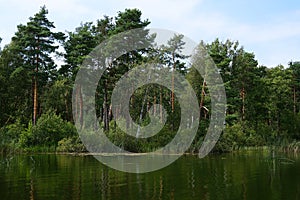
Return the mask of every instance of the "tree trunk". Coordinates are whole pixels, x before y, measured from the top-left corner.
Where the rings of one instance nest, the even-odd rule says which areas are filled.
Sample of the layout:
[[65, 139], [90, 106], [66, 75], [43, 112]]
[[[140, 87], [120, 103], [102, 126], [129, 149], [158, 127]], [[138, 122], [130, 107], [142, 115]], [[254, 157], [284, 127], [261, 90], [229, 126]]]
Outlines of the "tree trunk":
[[160, 120], [162, 124], [163, 120], [163, 114], [162, 110], [163, 106], [162, 95], [162, 86], [160, 86]]
[[205, 89], [206, 83], [205, 78], [203, 81], [201, 94], [200, 107], [200, 113], [199, 122], [201, 120], [202, 110], [204, 105], [205, 95]]
[[[38, 106], [38, 97], [37, 80], [39, 64], [39, 55], [37, 52], [36, 57], [36, 62], [34, 78], [33, 89], [33, 125], [36, 125], [37, 118]], [[39, 51], [39, 45], [37, 48], [37, 51]], [[39, 44], [39, 37], [37, 43]]]
[[79, 121], [80, 127], [81, 128], [82, 128], [83, 122], [83, 101], [81, 91], [81, 87], [79, 84], [76, 88], [75, 105], [75, 110], [73, 111], [75, 114], [75, 119], [73, 119], [77, 124]]
[[150, 109], [150, 100], [148, 98], [146, 107], [146, 111], [147, 113]]
[[174, 112], [174, 70], [173, 68], [172, 75], [172, 87], [171, 96], [171, 100], [172, 112]]
[[66, 93], [65, 98], [65, 102], [66, 116], [66, 120], [70, 121], [73, 120], [69, 117], [69, 113], [68, 102], [68, 96]]
[[34, 79], [34, 83], [33, 98], [33, 125], [36, 125], [37, 117], [37, 113], [38, 105], [36, 104], [38, 104], [37, 100], [38, 102], [37, 97], [37, 78], [35, 75]]
[[174, 112], [174, 80], [175, 82], [174, 77], [174, 73], [176, 66], [175, 62], [175, 58], [174, 51], [172, 55], [173, 62], [172, 77], [172, 87], [171, 96], [171, 100], [172, 112]]
[[112, 104], [110, 104], [109, 106], [108, 117], [109, 115], [109, 120], [110, 122], [113, 118], [112, 109]]
[[84, 127], [83, 126], [83, 99], [81, 90], [81, 86], [78, 86], [78, 95], [77, 93], [79, 100], [79, 118], [80, 128]]
[[108, 98], [107, 91], [108, 93], [107, 88], [107, 80], [105, 80], [104, 89], [104, 107], [103, 105], [104, 109], [103, 107], [104, 111], [104, 130], [108, 131], [109, 129], [109, 113]]

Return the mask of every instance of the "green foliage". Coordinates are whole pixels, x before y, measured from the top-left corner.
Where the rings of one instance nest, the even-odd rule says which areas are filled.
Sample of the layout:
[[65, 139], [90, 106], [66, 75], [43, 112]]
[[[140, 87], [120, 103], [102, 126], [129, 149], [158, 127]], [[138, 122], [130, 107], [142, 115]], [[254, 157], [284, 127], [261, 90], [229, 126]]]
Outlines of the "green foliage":
[[220, 139], [217, 145], [216, 146], [217, 151], [221, 151], [222, 149], [229, 150], [233, 150], [237, 149], [242, 146], [246, 146], [245, 145], [246, 136], [245, 133], [241, 124], [237, 123], [232, 126], [229, 127], [229, 126], [226, 127], [223, 134], [222, 134]]
[[[128, 70], [145, 63], [160, 63], [159, 70], [165, 70], [169, 72], [176, 70], [185, 75], [195, 91], [201, 108], [200, 119], [200, 126], [189, 152], [195, 152], [200, 148], [209, 124], [211, 111], [211, 99], [206, 81], [207, 75], [201, 76], [193, 67], [189, 67], [187, 59], [191, 55], [183, 55], [184, 40], [182, 35], [176, 35], [168, 40], [167, 45], [158, 47], [153, 43], [155, 36], [149, 34], [148, 26], [150, 21], [142, 19], [142, 12], [137, 9], [127, 9], [113, 17], [106, 16], [96, 21], [83, 23], [73, 32], [68, 32], [67, 38], [60, 32], [51, 31], [55, 28], [54, 23], [47, 18], [48, 10], [43, 6], [39, 12], [29, 19], [27, 23], [19, 25], [11, 43], [0, 49], [0, 150], [7, 151], [26, 148], [31, 151], [47, 151], [78, 152], [86, 151], [76, 133], [73, 120], [82, 120], [85, 113], [81, 104], [72, 111], [72, 102], [71, 95], [74, 81], [78, 70], [93, 48], [103, 41], [114, 36], [119, 33], [136, 28], [142, 28], [138, 38], [124, 37], [124, 43], [133, 41], [139, 43], [149, 44], [150, 48], [131, 51], [114, 60], [108, 61], [109, 68], [104, 73], [99, 83], [96, 93], [96, 110], [100, 125], [113, 143], [129, 151], [136, 152], [144, 152], [153, 151], [169, 143], [175, 135], [179, 125], [181, 112], [178, 100], [169, 89], [154, 84], [139, 88], [132, 94], [130, 102], [130, 115], [137, 124], [146, 125], [150, 122], [149, 109], [152, 105], [161, 104], [169, 115], [165, 126], [156, 136], [145, 139], [137, 139], [126, 134], [117, 127], [113, 117], [110, 98], [117, 82]], [[269, 145], [283, 146], [287, 149], [299, 149], [300, 131], [300, 62], [290, 62], [287, 68], [280, 65], [274, 68], [259, 66], [254, 53], [248, 52], [235, 41], [215, 39], [211, 44], [201, 43], [214, 61], [223, 80], [227, 96], [226, 127], [214, 150], [219, 152], [230, 151], [246, 147], [255, 147]], [[62, 55], [58, 51], [59, 47], [63, 47], [65, 64], [58, 68], [53, 55]], [[127, 129], [131, 129], [132, 123], [127, 116], [117, 116]], [[80, 86], [74, 92], [76, 101], [80, 103], [83, 99]], [[161, 118], [162, 110], [158, 105], [155, 110], [150, 110]], [[116, 43], [112, 42], [104, 54], [109, 55]], [[176, 81], [173, 76], [169, 76], [164, 79], [172, 84]], [[94, 136], [92, 132], [88, 134], [92, 145]], [[116, 108], [117, 113], [122, 113], [122, 106]], [[72, 112], [76, 113], [77, 119], [72, 119]], [[38, 120], [33, 120], [35, 110]], [[132, 92], [127, 89], [124, 93]], [[90, 148], [97, 148], [96, 144]]]
[[[227, 125], [224, 131], [216, 145], [214, 149], [214, 151], [218, 152], [231, 151], [246, 147], [258, 147], [267, 145], [265, 138], [271, 138], [271, 134], [267, 132], [271, 130], [263, 130], [268, 127], [266, 126], [261, 127], [258, 132], [253, 129], [248, 125], [244, 123], [235, 123], [234, 125], [230, 125], [230, 126]], [[269, 136], [266, 135], [269, 134]]]
[[74, 137], [70, 137], [64, 138], [58, 142], [58, 146], [56, 150], [56, 151], [61, 152], [75, 152], [79, 153], [80, 152], [84, 152], [86, 151], [85, 147], [82, 143], [78, 136], [72, 136]]
[[36, 125], [34, 126], [30, 123], [27, 130], [21, 135], [20, 140], [20, 144], [22, 147], [39, 146], [57, 146], [59, 141], [66, 137], [74, 136], [76, 134], [76, 130], [74, 126], [74, 125], [69, 122], [64, 121], [61, 117], [57, 115], [53, 112], [49, 112], [47, 113], [42, 115], [38, 120]]
[[43, 110], [53, 110], [65, 120], [72, 121], [71, 112], [72, 111], [71, 107], [71, 103], [72, 85], [68, 79], [66, 78], [60, 78], [47, 88], [42, 98], [45, 101], [41, 102]]
[[21, 120], [17, 120], [16, 122], [0, 128], [0, 151], [5, 152], [9, 152], [13, 151], [18, 150], [19, 146], [19, 137], [26, 131], [25, 126], [19, 121]]

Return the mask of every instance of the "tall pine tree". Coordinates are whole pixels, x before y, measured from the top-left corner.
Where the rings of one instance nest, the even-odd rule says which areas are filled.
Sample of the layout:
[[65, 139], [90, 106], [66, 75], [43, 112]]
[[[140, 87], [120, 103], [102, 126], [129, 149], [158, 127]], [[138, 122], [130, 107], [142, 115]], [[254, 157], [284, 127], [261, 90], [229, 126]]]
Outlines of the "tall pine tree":
[[59, 32], [54, 32], [51, 30], [55, 28], [54, 23], [49, 21], [47, 17], [48, 11], [44, 5], [37, 14], [29, 18], [29, 22], [25, 25], [18, 25], [18, 30], [12, 40], [16, 44], [17, 48], [16, 50], [23, 60], [22, 67], [28, 71], [31, 75], [32, 91], [32, 103], [33, 105], [32, 122], [35, 126], [37, 119], [38, 115], [40, 112], [39, 108], [38, 95], [42, 88], [50, 82], [54, 80], [57, 75], [57, 71], [55, 63], [53, 59], [53, 55], [59, 47], [57, 43], [63, 41], [65, 37], [63, 33]]

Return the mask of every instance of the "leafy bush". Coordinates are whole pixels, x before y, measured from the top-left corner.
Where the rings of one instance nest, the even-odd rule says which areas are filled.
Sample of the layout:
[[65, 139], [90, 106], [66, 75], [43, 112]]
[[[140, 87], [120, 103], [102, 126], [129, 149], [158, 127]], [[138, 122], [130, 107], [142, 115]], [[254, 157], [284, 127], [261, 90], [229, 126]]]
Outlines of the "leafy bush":
[[82, 143], [79, 137], [78, 136], [74, 136], [72, 137], [64, 138], [58, 142], [58, 144], [57, 151], [60, 152], [84, 152], [86, 151], [85, 147]]
[[13, 151], [17, 149], [20, 135], [22, 135], [26, 129], [25, 128], [23, 124], [18, 120], [14, 123], [0, 128], [0, 146], [1, 152]]
[[34, 126], [30, 123], [26, 131], [22, 133], [21, 137], [20, 138], [20, 144], [22, 147], [37, 146], [57, 146], [58, 142], [64, 138], [73, 136], [76, 134], [76, 130], [74, 125], [72, 123], [64, 121], [61, 117], [57, 115], [53, 112], [46, 112], [48, 113], [42, 115], [38, 120], [36, 125]]

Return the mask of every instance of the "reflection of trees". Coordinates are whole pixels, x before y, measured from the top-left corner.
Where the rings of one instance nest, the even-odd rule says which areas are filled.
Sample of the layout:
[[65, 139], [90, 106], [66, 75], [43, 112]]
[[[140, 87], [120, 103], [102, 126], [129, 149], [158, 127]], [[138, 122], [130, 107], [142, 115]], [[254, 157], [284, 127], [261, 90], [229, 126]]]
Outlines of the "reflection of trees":
[[30, 179], [30, 200], [34, 200], [35, 199], [34, 196], [34, 184], [32, 176]]
[[[190, 156], [183, 157], [175, 163], [162, 170], [156, 172], [143, 174], [133, 174], [120, 172], [106, 167], [97, 162], [94, 158], [88, 156], [84, 157], [80, 157], [55, 155], [36, 155], [32, 156], [35, 162], [28, 156], [14, 156], [13, 159], [9, 159], [10, 164], [0, 161], [0, 199], [45, 199], [50, 197], [54, 199], [126, 199], [170, 199], [174, 198], [183, 199], [274, 199], [281, 197], [290, 197], [286, 199], [295, 199], [300, 175], [294, 172], [299, 168], [299, 163], [291, 164], [284, 164], [279, 160], [270, 160], [267, 153], [255, 153], [233, 154], [216, 155], [201, 159]], [[276, 166], [276, 170], [272, 171], [274, 161]]]

